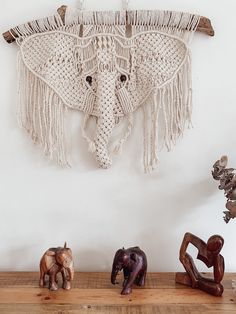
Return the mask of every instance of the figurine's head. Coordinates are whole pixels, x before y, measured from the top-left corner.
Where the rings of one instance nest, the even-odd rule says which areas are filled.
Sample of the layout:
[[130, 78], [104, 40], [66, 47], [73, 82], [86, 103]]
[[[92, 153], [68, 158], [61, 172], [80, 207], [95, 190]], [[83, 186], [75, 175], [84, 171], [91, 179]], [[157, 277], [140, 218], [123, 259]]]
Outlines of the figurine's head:
[[67, 271], [69, 280], [73, 280], [74, 274], [74, 268], [73, 261], [72, 252], [70, 248], [67, 248], [66, 244], [65, 242], [64, 247], [51, 248], [45, 253], [47, 257], [51, 257], [50, 261], [53, 265], [55, 262], [58, 266], [62, 267]]
[[207, 248], [211, 253], [215, 255], [219, 254], [219, 253], [221, 250], [224, 244], [224, 239], [219, 235], [214, 235], [210, 237], [207, 242]]

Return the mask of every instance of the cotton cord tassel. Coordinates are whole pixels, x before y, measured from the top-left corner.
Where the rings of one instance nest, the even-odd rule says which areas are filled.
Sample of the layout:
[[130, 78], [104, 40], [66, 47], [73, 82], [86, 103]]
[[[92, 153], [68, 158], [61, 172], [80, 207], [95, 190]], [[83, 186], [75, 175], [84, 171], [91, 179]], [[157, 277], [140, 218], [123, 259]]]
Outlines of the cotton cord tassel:
[[152, 104], [148, 106], [143, 107], [143, 121], [144, 125], [143, 132], [143, 145], [144, 149], [143, 153], [143, 157], [144, 173], [151, 173], [156, 167], [159, 161], [157, 154], [158, 152], [158, 144], [159, 128], [158, 123], [160, 107], [161, 102], [158, 101], [162, 94], [156, 91], [153, 96]]
[[84, 8], [85, 0], [78, 0], [78, 6], [77, 6], [79, 10], [84, 10]]
[[86, 128], [88, 123], [88, 121], [90, 117], [88, 114], [85, 114], [83, 122], [81, 129], [82, 133], [82, 137], [87, 141], [88, 145], [88, 150], [90, 153], [94, 153], [96, 150], [96, 146], [94, 142], [94, 141], [91, 140], [89, 136], [88, 136], [86, 132]]
[[21, 42], [21, 39], [33, 34], [47, 31], [51, 31], [59, 29], [63, 27], [64, 25], [60, 15], [57, 13], [53, 16], [33, 21], [29, 23], [23, 24], [13, 28], [13, 32], [11, 32], [11, 34], [16, 40], [18, 44]]
[[69, 166], [67, 159], [65, 139], [64, 122], [66, 109], [60, 98], [56, 95], [54, 91], [48, 87], [49, 86], [37, 77], [27, 68], [22, 60], [21, 53], [18, 53], [18, 76], [19, 81], [18, 92], [18, 97], [19, 101], [18, 108], [18, 121], [21, 127], [27, 131], [35, 144], [39, 144], [43, 148], [45, 155], [54, 160], [59, 164], [63, 166]]
[[122, 0], [122, 8], [123, 10], [127, 11], [129, 7], [129, 0]]
[[128, 117], [128, 126], [126, 131], [122, 139], [119, 140], [119, 141], [116, 145], [114, 149], [114, 153], [118, 155], [122, 153], [123, 149], [123, 146], [124, 144], [127, 140], [131, 134], [133, 126], [133, 114], [129, 114]]
[[145, 10], [139, 10], [137, 11], [128, 11], [128, 22], [132, 27], [132, 31], [133, 35], [140, 32], [149, 30], [153, 30], [163, 32], [168, 34], [177, 36], [183, 39], [186, 43], [190, 41], [192, 37], [192, 35], [195, 31], [198, 25], [200, 20], [200, 16], [187, 13], [176, 12], [172, 11]]

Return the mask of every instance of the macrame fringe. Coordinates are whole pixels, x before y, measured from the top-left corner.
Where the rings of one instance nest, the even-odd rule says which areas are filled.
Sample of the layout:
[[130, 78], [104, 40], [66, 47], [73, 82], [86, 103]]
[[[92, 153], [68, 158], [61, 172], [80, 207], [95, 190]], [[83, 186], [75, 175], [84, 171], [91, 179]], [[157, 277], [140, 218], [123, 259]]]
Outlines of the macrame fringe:
[[12, 29], [14, 31], [10, 33], [13, 35], [12, 36], [18, 41], [22, 38], [37, 33], [56, 30], [61, 27], [63, 27], [63, 22], [59, 14], [57, 12], [55, 15], [45, 18], [36, 20], [29, 23], [23, 24], [16, 27]]
[[128, 115], [128, 125], [125, 133], [124, 134], [123, 138], [121, 138], [115, 146], [114, 150], [113, 151], [114, 153], [118, 155], [122, 153], [123, 147], [123, 146], [131, 134], [131, 133], [133, 126], [133, 115], [132, 113]]
[[81, 22], [83, 25], [83, 36], [89, 36], [96, 33], [103, 33], [101, 32], [108, 33], [118, 34], [122, 36], [124, 36], [125, 35], [126, 27], [125, 28], [126, 20], [126, 15], [124, 11], [80, 11], [79, 15], [81, 20]]
[[126, 23], [126, 15], [124, 11], [81, 11], [81, 17], [82, 22], [85, 26], [87, 24], [98, 25], [125, 25]]
[[83, 123], [81, 129], [82, 134], [82, 138], [83, 138], [87, 141], [88, 145], [88, 152], [93, 153], [95, 153], [96, 149], [96, 146], [94, 141], [90, 139], [91, 138], [87, 135], [86, 130], [89, 119], [91, 116], [89, 114], [85, 114]]
[[20, 52], [18, 55], [18, 73], [19, 77], [18, 96], [19, 100], [18, 111], [18, 119], [19, 125], [27, 131], [35, 144], [41, 145], [46, 156], [63, 166], [69, 166], [66, 156], [65, 142], [64, 121], [66, 108], [60, 99], [51, 88], [29, 71], [22, 60]]
[[[175, 144], [177, 140], [183, 133], [185, 128], [191, 126], [192, 100], [191, 75], [191, 59], [189, 54], [185, 62], [174, 79], [163, 87], [154, 91], [152, 95], [152, 99], [147, 100], [152, 103], [141, 106], [143, 110], [144, 136], [143, 142], [144, 148], [143, 158], [144, 170], [148, 174], [155, 169], [159, 160], [157, 154], [165, 146], [169, 152]], [[162, 117], [163, 125], [160, 124], [160, 116]]]
[[127, 22], [132, 28], [132, 35], [136, 34], [143, 31], [152, 30], [163, 32], [171, 35], [175, 35], [181, 38], [187, 42], [191, 39], [191, 36], [196, 30], [200, 20], [200, 16], [192, 14], [172, 11], [145, 10], [139, 10], [135, 11], [127, 11]]
[[134, 11], [128, 11], [127, 15], [128, 17], [128, 24], [132, 25], [147, 26], [151, 26], [158, 27], [156, 26], [167, 27], [171, 27], [180, 29], [181, 28], [188, 31], [195, 31], [197, 27], [199, 22], [199, 18], [197, 15], [193, 14], [179, 12], [171, 11], [148, 10], [138, 10]]
[[13, 28], [12, 36], [17, 39], [17, 37], [21, 39], [32, 34], [59, 29], [71, 31], [71, 28], [77, 26], [76, 30], [78, 34], [78, 28], [81, 24], [85, 26], [85, 31], [84, 36], [90, 35], [88, 28], [91, 30], [90, 26], [98, 30], [113, 32], [118, 26], [118, 32], [123, 35], [125, 34], [125, 25], [132, 25], [132, 34], [142, 31], [153, 29], [166, 32], [170, 34], [177, 34], [180, 36], [188, 35], [196, 30], [200, 19], [200, 16], [192, 14], [172, 11], [145, 10], [127, 11], [124, 10], [120, 11], [83, 11], [76, 8], [67, 7], [64, 24], [60, 16], [57, 12], [55, 15], [45, 18], [36, 20], [29, 23], [23, 24]]

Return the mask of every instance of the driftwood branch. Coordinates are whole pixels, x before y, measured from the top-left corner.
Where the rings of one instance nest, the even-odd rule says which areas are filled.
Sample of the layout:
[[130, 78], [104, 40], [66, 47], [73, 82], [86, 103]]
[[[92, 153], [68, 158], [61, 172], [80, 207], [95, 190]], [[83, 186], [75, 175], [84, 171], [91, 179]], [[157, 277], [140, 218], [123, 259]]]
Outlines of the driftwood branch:
[[[210, 19], [209, 19], [205, 17], [201, 17], [199, 23], [198, 28], [197, 26], [197, 31], [200, 32], [204, 33], [210, 36], [214, 36], [215, 33], [211, 23]], [[15, 38], [19, 37], [15, 34], [13, 29], [12, 29], [8, 31], [7, 31], [2, 34], [5, 40], [9, 43], [11, 43], [15, 41]], [[64, 5], [60, 7], [57, 11], [61, 17], [61, 18], [64, 24], [65, 19], [65, 15], [67, 7], [67, 6]], [[30, 28], [30, 21], [28, 24]]]

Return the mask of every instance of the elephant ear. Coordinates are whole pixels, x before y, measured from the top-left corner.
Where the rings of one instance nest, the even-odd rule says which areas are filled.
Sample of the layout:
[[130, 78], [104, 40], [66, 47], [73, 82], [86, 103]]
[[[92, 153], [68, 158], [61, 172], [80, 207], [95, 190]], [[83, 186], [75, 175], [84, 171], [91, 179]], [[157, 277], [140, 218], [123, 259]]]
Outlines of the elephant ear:
[[135, 253], [131, 253], [130, 256], [131, 260], [134, 260], [132, 261], [137, 262], [138, 261], [137, 258], [137, 254]]
[[[74, 109], [83, 111], [90, 114], [93, 110], [94, 94], [91, 90], [90, 86], [81, 73], [81, 48], [80, 50], [81, 39], [74, 35], [60, 31], [52, 31], [50, 32], [34, 34], [19, 41], [21, 51], [18, 59], [19, 91], [19, 121], [21, 125], [30, 135], [33, 141], [43, 147], [45, 155], [54, 160], [59, 164], [67, 167], [69, 163], [67, 156], [65, 121], [67, 107]], [[88, 45], [92, 45], [89, 40]], [[87, 44], [86, 40], [82, 41]]]
[[56, 262], [55, 256], [55, 252], [50, 250], [48, 250], [47, 252], [46, 250], [45, 257], [45, 261], [47, 269], [51, 269], [52, 267]]
[[176, 79], [181, 70], [184, 66], [188, 55], [188, 49], [184, 41], [174, 36], [153, 31], [150, 31], [139, 34], [134, 37], [134, 43], [136, 47], [132, 57], [133, 63], [130, 76], [129, 88], [132, 94], [133, 102], [133, 108], [141, 105], [149, 98], [150, 94], [162, 88]]
[[130, 112], [134, 111], [140, 106], [142, 106], [144, 117], [144, 128], [143, 132], [144, 138], [144, 152], [143, 157], [144, 171], [148, 173], [155, 169], [158, 163], [158, 152], [165, 146], [169, 152], [176, 143], [178, 139], [183, 133], [185, 128], [191, 125], [192, 100], [191, 71], [191, 62], [190, 53], [186, 43], [181, 38], [169, 34], [156, 31], [143, 31], [132, 37], [134, 48], [130, 52], [130, 73], [127, 88], [128, 97], [126, 97], [126, 102], [129, 103]]
[[79, 110], [85, 110], [84, 105], [86, 97], [86, 90], [88, 89], [88, 85], [84, 79], [80, 76], [81, 67], [81, 51], [79, 48], [81, 39], [71, 34], [59, 31], [51, 31], [53, 32], [41, 33], [30, 36], [23, 40], [21, 44], [21, 57], [25, 66], [38, 80], [31, 79], [31, 83], [36, 83], [37, 87], [36, 91], [40, 90], [40, 85], [44, 83], [63, 101], [64, 105]]

